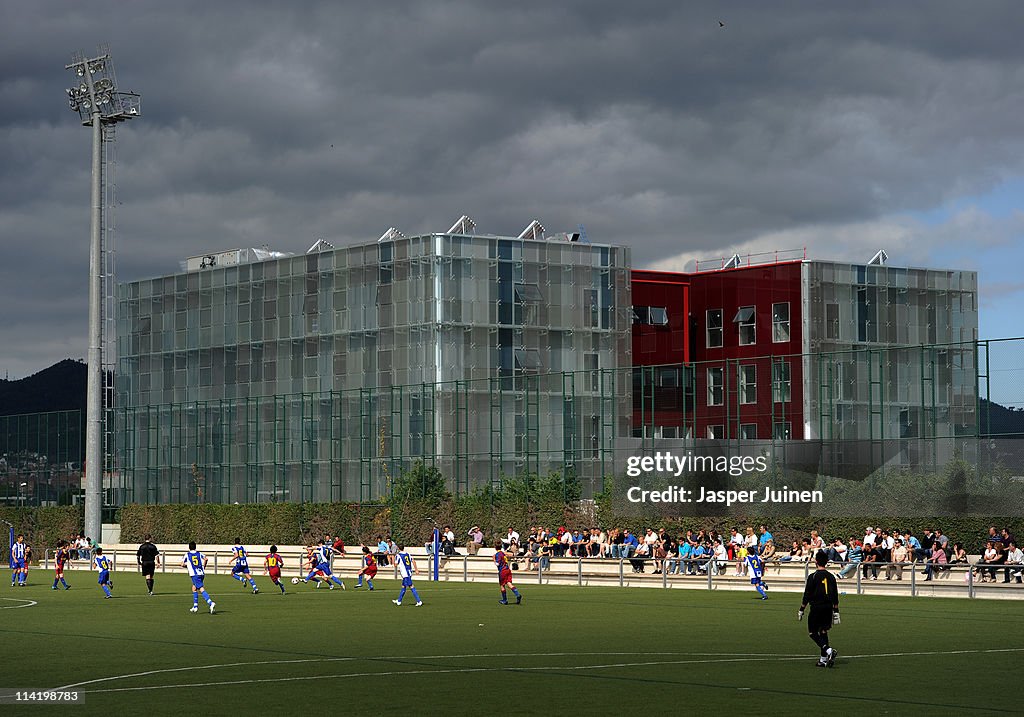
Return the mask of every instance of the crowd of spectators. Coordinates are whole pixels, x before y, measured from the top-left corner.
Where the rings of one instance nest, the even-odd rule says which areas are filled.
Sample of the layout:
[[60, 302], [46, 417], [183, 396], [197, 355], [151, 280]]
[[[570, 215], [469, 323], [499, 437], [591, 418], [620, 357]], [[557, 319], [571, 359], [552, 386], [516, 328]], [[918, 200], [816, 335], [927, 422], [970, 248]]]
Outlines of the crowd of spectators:
[[[941, 529], [927, 528], [920, 537], [903, 530], [865, 528], [863, 536], [827, 539], [814, 529], [804, 539], [792, 541], [788, 548], [779, 549], [771, 532], [763, 523], [758, 529], [733, 527], [727, 535], [711, 530], [689, 530], [675, 537], [664, 530], [647, 529], [641, 534], [635, 534], [627, 528], [572, 530], [562, 527], [552, 530], [542, 526], [532, 526], [524, 538], [512, 525], [501, 539], [502, 548], [527, 563], [527, 568], [548, 567], [551, 559], [564, 557], [629, 560], [633, 573], [642, 573], [651, 567], [654, 574], [724, 574], [731, 570], [738, 576], [746, 574], [745, 556], [757, 553], [767, 565], [810, 562], [818, 550], [825, 550], [831, 563], [839, 567], [837, 578], [845, 580], [861, 569], [863, 579], [901, 581], [909, 570], [919, 569], [927, 581], [948, 576], [953, 565], [969, 565], [970, 559], [964, 544], [952, 541]], [[995, 582], [1000, 574], [1004, 583], [1024, 580], [1024, 555], [1007, 528], [991, 527], [985, 537], [980, 559], [970, 567], [980, 582]], [[475, 524], [468, 532], [467, 552], [474, 555], [484, 543], [484, 534]], [[454, 544], [454, 535], [446, 525], [443, 541]]]

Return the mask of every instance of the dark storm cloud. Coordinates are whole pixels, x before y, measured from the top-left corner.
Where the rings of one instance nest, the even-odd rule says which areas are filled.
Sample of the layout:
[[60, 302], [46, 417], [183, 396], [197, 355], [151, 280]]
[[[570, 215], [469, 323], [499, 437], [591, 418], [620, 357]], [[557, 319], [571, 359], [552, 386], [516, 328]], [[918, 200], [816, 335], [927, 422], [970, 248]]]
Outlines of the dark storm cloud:
[[638, 267], [692, 255], [716, 255], [727, 247], [765, 248], [791, 241], [834, 255], [837, 235], [850, 253], [885, 239], [926, 260], [928, 244], [957, 240], [899, 217], [988, 189], [1021, 171], [1024, 47], [1016, 35], [1024, 13], [1019, 3], [594, 3], [292, 3], [0, 2], [0, 93], [6, 101], [0, 124], [0, 236], [10, 257], [0, 276], [7, 336], [0, 367], [20, 376], [65, 356], [85, 353], [89, 138], [62, 100], [71, 52], [110, 42], [121, 87], [143, 93], [143, 117], [117, 130], [117, 259], [122, 280], [171, 272], [183, 257], [214, 249], [267, 243], [297, 253], [322, 236], [339, 243], [374, 238], [393, 224], [407, 233], [446, 229], [463, 211], [475, 217], [482, 232], [516, 233], [536, 216], [554, 231], [585, 225], [592, 240], [631, 244]]

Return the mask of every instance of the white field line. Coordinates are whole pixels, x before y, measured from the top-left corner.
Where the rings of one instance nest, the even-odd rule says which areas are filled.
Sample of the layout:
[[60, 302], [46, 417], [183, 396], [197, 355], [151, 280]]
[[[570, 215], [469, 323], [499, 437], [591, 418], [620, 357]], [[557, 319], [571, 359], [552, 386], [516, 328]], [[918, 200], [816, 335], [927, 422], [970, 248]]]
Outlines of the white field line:
[[[351, 657], [249, 662], [164, 669], [96, 679], [55, 688], [60, 691], [97, 683], [166, 673], [259, 665], [360, 661], [503, 658], [514, 657], [566, 657], [628, 655], [670, 655], [692, 657], [710, 657], [714, 659], [661, 660], [564, 666], [534, 666], [518, 667], [507, 665], [492, 667], [381, 671], [371, 672], [237, 680], [86, 690], [91, 693], [156, 690], [163, 689], [273, 683], [290, 681], [429, 674], [434, 673], [442, 674], [514, 671], [566, 670], [577, 671], [655, 666], [747, 662], [777, 662], [812, 659], [805, 655], [770, 655], [739, 653], [512, 653], [507, 654], [408, 656], [396, 657]], [[882, 653], [842, 656], [846, 659], [880, 658], [1024, 652], [1023, 647], [976, 650], [921, 651], [916, 652]]]
[[33, 600], [10, 598], [0, 598], [0, 600], [25, 603], [27, 604], [8, 606], [0, 606], [0, 609], [17, 609], [30, 607], [38, 605], [38, 602]]

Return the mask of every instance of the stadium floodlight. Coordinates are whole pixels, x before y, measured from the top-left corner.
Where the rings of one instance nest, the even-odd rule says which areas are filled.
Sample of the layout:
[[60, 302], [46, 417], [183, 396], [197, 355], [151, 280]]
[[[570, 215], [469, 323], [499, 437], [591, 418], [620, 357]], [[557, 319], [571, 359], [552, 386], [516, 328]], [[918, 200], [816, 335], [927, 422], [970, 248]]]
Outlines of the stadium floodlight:
[[72, 71], [77, 79], [76, 84], [66, 90], [71, 110], [78, 113], [83, 125], [92, 127], [91, 210], [89, 306], [89, 332], [85, 479], [85, 532], [99, 542], [102, 534], [103, 438], [103, 318], [102, 313], [103, 291], [103, 189], [106, 183], [103, 155], [104, 128], [139, 115], [141, 98], [138, 94], [118, 91], [110, 54], [102, 49], [97, 57], [88, 58], [82, 53], [77, 53], [65, 69]]

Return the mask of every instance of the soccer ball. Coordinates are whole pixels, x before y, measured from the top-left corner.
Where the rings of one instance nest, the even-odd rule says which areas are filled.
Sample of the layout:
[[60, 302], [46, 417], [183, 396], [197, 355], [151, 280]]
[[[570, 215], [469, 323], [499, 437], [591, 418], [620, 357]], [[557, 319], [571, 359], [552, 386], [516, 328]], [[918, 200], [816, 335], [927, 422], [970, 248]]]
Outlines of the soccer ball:
[[292, 585], [296, 585], [300, 582], [298, 578], [297, 577], [293, 577], [291, 580]]

